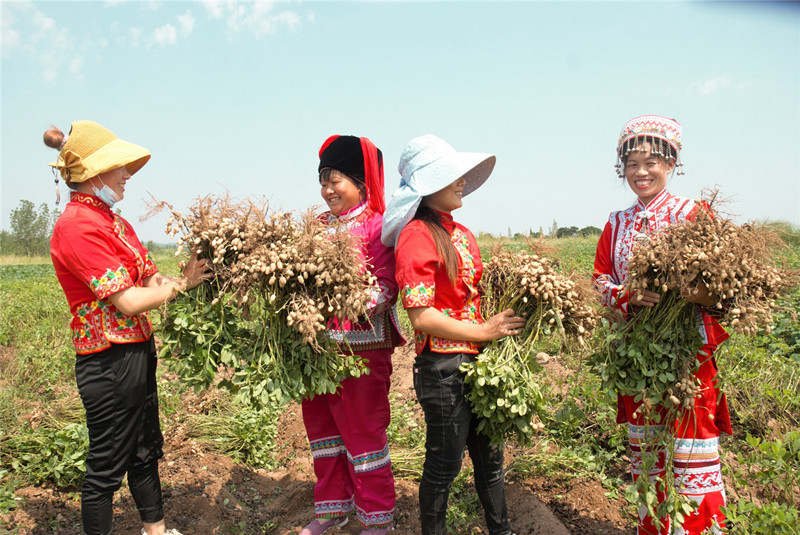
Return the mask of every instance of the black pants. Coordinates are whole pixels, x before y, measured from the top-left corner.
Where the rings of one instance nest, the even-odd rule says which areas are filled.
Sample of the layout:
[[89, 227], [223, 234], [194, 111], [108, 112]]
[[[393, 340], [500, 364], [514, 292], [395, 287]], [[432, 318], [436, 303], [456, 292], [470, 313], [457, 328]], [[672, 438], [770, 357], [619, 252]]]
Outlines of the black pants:
[[465, 448], [469, 451], [474, 467], [475, 483], [479, 497], [484, 509], [487, 526], [491, 535], [505, 535], [511, 533], [505, 497], [502, 446], [491, 446], [489, 438], [476, 431], [477, 420], [466, 397], [464, 374], [458, 370], [461, 363], [472, 361], [476, 356], [464, 353], [446, 354], [425, 351], [417, 356], [413, 370], [415, 392], [424, 412], [427, 429], [426, 442], [426, 454], [419, 491], [422, 533], [426, 535], [446, 535], [446, 514], [448, 497], [452, 483], [460, 471]]
[[110, 348], [98, 353], [77, 356], [75, 369], [78, 388], [85, 410], [90, 442], [86, 463], [86, 472], [82, 489], [81, 509], [84, 534], [89, 535], [106, 535], [112, 532], [112, 507], [113, 493], [120, 488], [123, 479], [127, 472], [129, 487], [143, 522], [152, 523], [162, 520], [164, 516], [157, 462], [162, 456], [163, 439], [159, 424], [157, 391], [155, 374], [157, 362], [153, 340], [146, 342], [127, 344], [115, 344]]

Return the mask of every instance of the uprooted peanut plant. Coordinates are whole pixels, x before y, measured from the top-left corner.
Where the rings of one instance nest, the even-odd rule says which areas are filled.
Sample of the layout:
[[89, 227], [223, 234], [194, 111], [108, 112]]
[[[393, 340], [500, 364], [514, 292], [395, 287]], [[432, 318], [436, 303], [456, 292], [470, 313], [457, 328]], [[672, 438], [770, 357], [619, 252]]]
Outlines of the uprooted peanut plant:
[[223, 379], [220, 384], [236, 392], [243, 399], [257, 405], [272, 400], [297, 399], [334, 391], [343, 379], [363, 373], [365, 368], [359, 357], [350, 354], [340, 355], [338, 345], [324, 334], [328, 318], [360, 318], [365, 316], [374, 291], [375, 279], [360, 261], [357, 239], [342, 226], [331, 226], [309, 212], [298, 217], [290, 212], [270, 212], [266, 203], [252, 200], [234, 201], [229, 197], [206, 196], [198, 199], [186, 215], [174, 210], [167, 224], [167, 233], [173, 237], [180, 233], [178, 255], [186, 249], [213, 262], [215, 277], [210, 281], [165, 307], [163, 355], [177, 357], [176, 366], [186, 379], [200, 386], [209, 385], [220, 373]]
[[598, 314], [593, 304], [595, 297], [593, 291], [576, 276], [565, 276], [557, 272], [548, 258], [522, 251], [514, 253], [497, 249], [483, 268], [481, 314], [485, 320], [498, 313], [510, 308], [517, 314], [526, 318], [526, 324], [519, 335], [490, 343], [474, 362], [463, 365], [467, 382], [471, 387], [469, 395], [473, 411], [481, 418], [477, 429], [490, 437], [494, 443], [501, 443], [508, 437], [514, 436], [521, 444], [529, 444], [533, 433], [544, 429], [544, 397], [536, 373], [540, 370], [535, 358], [534, 346], [541, 335], [555, 334], [576, 340], [581, 347], [590, 335], [597, 321]]

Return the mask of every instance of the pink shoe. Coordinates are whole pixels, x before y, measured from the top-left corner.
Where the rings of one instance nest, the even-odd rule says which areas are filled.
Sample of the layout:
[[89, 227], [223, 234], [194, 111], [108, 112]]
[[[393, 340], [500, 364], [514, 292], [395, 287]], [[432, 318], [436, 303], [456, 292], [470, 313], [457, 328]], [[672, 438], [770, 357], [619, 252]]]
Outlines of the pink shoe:
[[390, 530], [391, 532], [394, 528], [392, 526], [381, 528], [374, 527], [363, 530], [360, 535], [386, 535]]
[[319, 519], [314, 520], [303, 528], [299, 534], [300, 535], [320, 535], [334, 527], [340, 527], [346, 525], [350, 518], [344, 516], [323, 521]]

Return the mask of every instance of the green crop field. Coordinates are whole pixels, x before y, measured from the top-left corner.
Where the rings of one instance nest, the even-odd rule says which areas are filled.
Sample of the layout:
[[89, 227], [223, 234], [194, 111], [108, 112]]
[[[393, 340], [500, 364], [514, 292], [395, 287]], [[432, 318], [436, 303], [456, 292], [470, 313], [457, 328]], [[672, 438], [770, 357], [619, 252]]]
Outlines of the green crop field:
[[[18, 489], [29, 487], [58, 490], [62, 499], [76, 501], [82, 478], [83, 460], [88, 444], [82, 407], [74, 383], [74, 354], [69, 338], [67, 305], [48, 259], [25, 263], [19, 258], [2, 258], [0, 269], [0, 521], [8, 533], [26, 533], [10, 523], [14, 511], [26, 507], [31, 495], [19, 496]], [[771, 332], [749, 337], [733, 334], [718, 352], [718, 365], [733, 417], [734, 435], [722, 437], [723, 468], [729, 501], [728, 517], [733, 521], [728, 533], [795, 533], [800, 520], [800, 326], [796, 314], [800, 307], [800, 288], [793, 288], [784, 298]], [[622, 426], [615, 424], [616, 398], [600, 390], [600, 380], [586, 364], [586, 357], [600, 341], [593, 337], [584, 350], [562, 349], [552, 340], [544, 340], [536, 350], [559, 354], [568, 369], [562, 376], [543, 380], [549, 418], [532, 445], [524, 448], [509, 443], [513, 458], [508, 468], [508, 479], [521, 481], [536, 475], [555, 480], [582, 478], [598, 482], [609, 496], [620, 498], [629, 479], [619, 459], [626, 455], [627, 437]], [[273, 469], [279, 465], [289, 444], [280, 444], [275, 422], [285, 407], [269, 407], [256, 411], [238, 406], [222, 391], [211, 411], [190, 411], [185, 399], [190, 389], [178, 381], [161, 379], [160, 386], [162, 417], [189, 427], [192, 436], [244, 466]], [[590, 278], [597, 237], [532, 240], [480, 238], [485, 259], [498, 247], [520, 250], [529, 248], [556, 261], [560, 271]], [[389, 434], [396, 478], [417, 480], [421, 471], [425, 424], [414, 414], [413, 403], [399, 401], [393, 396], [393, 421]], [[450, 516], [451, 528], [460, 533], [481, 524], [473, 494], [464, 491], [469, 473], [465, 470], [454, 485]], [[787, 245], [778, 252], [784, 266], [800, 270], [800, 243], [795, 229], [785, 229]], [[177, 274], [177, 260], [167, 254], [155, 260], [167, 274]], [[257, 531], [238, 525], [227, 526], [225, 533], [272, 533], [264, 523]], [[61, 527], [80, 524], [75, 518], [53, 521]], [[170, 373], [168, 361], [160, 367], [160, 374]], [[151, 314], [158, 334], [159, 313]]]

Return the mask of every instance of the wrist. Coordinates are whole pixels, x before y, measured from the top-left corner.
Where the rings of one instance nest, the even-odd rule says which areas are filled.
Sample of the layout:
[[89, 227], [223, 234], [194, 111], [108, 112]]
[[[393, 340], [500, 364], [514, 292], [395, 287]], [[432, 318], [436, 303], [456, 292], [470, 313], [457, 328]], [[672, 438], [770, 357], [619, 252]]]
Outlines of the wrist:
[[188, 289], [189, 289], [189, 284], [188, 279], [184, 276], [185, 277], [174, 278], [172, 282], [172, 298], [177, 297], [178, 294]]
[[489, 341], [492, 339], [490, 331], [487, 322], [479, 324], [479, 329], [477, 333], [478, 335], [476, 342], [484, 342]]

